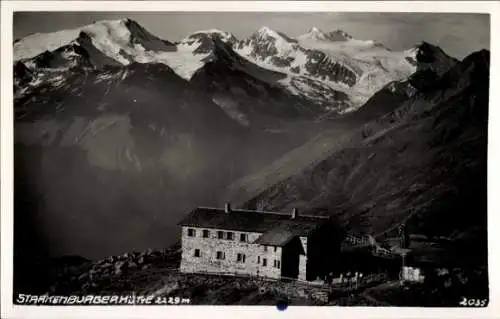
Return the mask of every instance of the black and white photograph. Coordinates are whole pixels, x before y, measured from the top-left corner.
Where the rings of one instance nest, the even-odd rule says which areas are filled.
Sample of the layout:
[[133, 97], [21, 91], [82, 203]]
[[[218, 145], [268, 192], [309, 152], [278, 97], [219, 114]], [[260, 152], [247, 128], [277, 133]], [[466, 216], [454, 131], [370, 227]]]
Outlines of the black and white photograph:
[[259, 12], [211, 11], [209, 6], [197, 11], [125, 11], [118, 3], [107, 11], [20, 11], [12, 13], [12, 43], [1, 43], [10, 47], [11, 89], [12, 161], [12, 305], [25, 307], [86, 306], [118, 307], [123, 306], [272, 306], [275, 312], [298, 306], [351, 307], [486, 308], [492, 303], [488, 205], [488, 159], [490, 99], [491, 14], [470, 12], [392, 12], [290, 11], [263, 10]]

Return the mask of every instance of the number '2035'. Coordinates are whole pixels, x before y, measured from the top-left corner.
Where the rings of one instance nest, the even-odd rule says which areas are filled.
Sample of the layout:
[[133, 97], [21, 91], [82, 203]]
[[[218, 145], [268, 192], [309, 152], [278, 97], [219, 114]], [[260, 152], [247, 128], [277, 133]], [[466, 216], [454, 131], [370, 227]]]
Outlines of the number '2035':
[[462, 297], [462, 299], [459, 303], [460, 306], [479, 307], [484, 307], [487, 305], [488, 301], [487, 299], [474, 299], [476, 298], [467, 299], [466, 297]]

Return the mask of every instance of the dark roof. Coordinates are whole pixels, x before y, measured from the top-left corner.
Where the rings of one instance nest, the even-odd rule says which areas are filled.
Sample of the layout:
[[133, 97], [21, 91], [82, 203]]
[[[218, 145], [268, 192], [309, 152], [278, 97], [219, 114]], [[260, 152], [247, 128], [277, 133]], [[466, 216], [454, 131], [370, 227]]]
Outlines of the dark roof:
[[291, 232], [285, 230], [277, 231], [273, 230], [266, 232], [255, 241], [254, 244], [266, 245], [271, 246], [285, 246], [289, 241], [295, 237]]
[[282, 246], [286, 245], [289, 241], [293, 239], [294, 237], [304, 235], [318, 227], [318, 221], [304, 221], [296, 222], [292, 220], [281, 221], [281, 222], [258, 238], [254, 243], [262, 245], [278, 246]]
[[195, 209], [183, 220], [178, 224], [185, 226], [208, 228], [264, 233], [259, 239], [262, 244], [268, 243], [274, 245], [285, 242], [292, 236], [302, 235], [307, 233], [318, 226], [318, 224], [328, 219], [328, 216], [304, 216], [300, 215], [294, 219], [291, 219], [291, 213], [268, 212], [237, 209], [231, 209], [230, 213], [225, 213], [225, 210], [220, 208], [200, 207]]

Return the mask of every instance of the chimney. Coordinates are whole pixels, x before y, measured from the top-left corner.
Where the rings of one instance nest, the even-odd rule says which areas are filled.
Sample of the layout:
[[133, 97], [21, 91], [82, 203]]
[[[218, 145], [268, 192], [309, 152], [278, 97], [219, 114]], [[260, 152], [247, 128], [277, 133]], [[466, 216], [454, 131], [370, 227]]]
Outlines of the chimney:
[[225, 213], [228, 214], [229, 214], [231, 210], [231, 206], [230, 203], [225, 203]]
[[293, 208], [292, 210], [292, 214], [291, 219], [294, 219], [298, 217], [298, 210], [297, 208]]

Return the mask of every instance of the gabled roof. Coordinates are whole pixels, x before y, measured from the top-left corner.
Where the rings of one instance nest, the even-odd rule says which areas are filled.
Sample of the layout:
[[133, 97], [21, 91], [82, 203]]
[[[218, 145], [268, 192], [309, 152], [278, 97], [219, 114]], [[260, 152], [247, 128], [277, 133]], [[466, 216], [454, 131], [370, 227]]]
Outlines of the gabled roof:
[[237, 209], [233, 209], [227, 214], [223, 208], [199, 207], [192, 211], [186, 218], [178, 224], [182, 226], [188, 226], [204, 228], [212, 228], [228, 230], [263, 233], [259, 240], [264, 244], [274, 245], [285, 242], [290, 239], [290, 236], [304, 235], [329, 218], [328, 216], [304, 216], [300, 215], [293, 219], [291, 217], [291, 213], [269, 212]]

